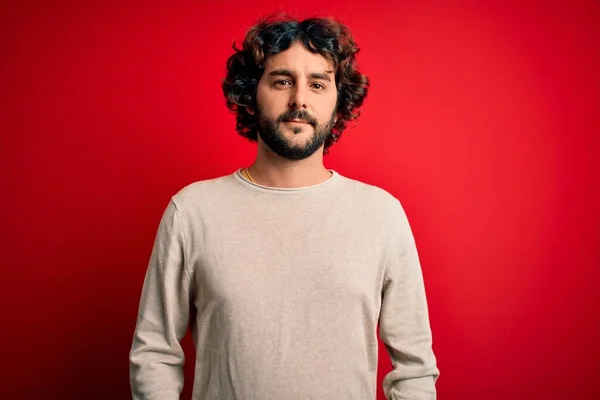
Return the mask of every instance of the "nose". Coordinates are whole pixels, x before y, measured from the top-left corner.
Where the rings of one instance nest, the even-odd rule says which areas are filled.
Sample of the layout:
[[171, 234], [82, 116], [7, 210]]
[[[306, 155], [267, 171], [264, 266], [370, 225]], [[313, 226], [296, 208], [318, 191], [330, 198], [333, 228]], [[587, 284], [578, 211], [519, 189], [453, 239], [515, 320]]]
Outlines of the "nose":
[[291, 109], [307, 109], [305, 90], [302, 85], [297, 85], [291, 93], [289, 105]]

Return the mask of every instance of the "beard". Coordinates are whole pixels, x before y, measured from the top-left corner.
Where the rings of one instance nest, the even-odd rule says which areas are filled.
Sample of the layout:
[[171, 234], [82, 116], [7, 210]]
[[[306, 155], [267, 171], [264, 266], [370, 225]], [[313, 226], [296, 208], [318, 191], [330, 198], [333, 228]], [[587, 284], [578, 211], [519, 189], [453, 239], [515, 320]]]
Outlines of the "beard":
[[[320, 124], [311, 116], [306, 112], [302, 110], [291, 110], [282, 114], [274, 120], [270, 119], [259, 112], [257, 115], [258, 121], [258, 134], [266, 145], [274, 152], [285, 159], [297, 161], [305, 159], [309, 157], [322, 147], [331, 134], [331, 130], [335, 124], [336, 110], [332, 113], [331, 118], [326, 123]], [[307, 125], [295, 126], [292, 131], [296, 135], [312, 126], [314, 132], [311, 138], [302, 144], [295, 144], [288, 140], [281, 129], [281, 125], [284, 121], [293, 119], [300, 120], [307, 123]]]

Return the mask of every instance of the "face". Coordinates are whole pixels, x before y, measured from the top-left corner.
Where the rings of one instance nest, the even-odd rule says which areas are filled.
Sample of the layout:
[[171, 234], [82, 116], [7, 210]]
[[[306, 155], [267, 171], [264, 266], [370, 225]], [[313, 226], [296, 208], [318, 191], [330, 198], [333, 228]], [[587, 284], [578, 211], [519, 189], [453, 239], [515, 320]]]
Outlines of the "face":
[[255, 113], [258, 120], [259, 136], [269, 149], [284, 158], [291, 160], [301, 160], [309, 157], [322, 148], [336, 121], [337, 90], [332, 62], [320, 55], [312, 53], [304, 48], [301, 43], [295, 42], [288, 50], [269, 57], [265, 63], [265, 69], [257, 88], [257, 109]]

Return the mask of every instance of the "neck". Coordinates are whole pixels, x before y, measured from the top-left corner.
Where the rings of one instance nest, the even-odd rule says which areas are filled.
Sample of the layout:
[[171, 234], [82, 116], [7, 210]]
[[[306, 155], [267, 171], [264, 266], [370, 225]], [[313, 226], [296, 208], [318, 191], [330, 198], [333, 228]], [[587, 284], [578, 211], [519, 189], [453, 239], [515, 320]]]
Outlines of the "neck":
[[249, 167], [249, 171], [253, 180], [258, 184], [269, 187], [282, 188], [293, 188], [311, 186], [324, 182], [331, 177], [331, 173], [326, 169], [323, 163], [323, 150], [321, 149], [311, 156], [303, 160], [294, 161], [283, 158], [273, 152], [264, 145], [259, 139], [257, 156], [253, 164]]

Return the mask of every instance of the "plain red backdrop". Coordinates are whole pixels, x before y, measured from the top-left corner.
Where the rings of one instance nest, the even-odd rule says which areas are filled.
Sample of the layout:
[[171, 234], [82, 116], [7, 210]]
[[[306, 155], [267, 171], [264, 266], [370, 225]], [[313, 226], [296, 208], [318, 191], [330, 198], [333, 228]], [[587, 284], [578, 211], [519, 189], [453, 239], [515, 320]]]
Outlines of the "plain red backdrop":
[[[3, 7], [1, 81], [1, 253], [3, 258], [0, 397], [4, 399], [124, 399], [129, 397], [128, 357], [142, 282], [159, 219], [171, 194], [190, 182], [229, 173], [252, 162], [255, 147], [234, 133], [234, 117], [225, 108], [220, 85], [231, 46], [259, 16], [273, 11], [336, 16], [351, 27], [362, 50], [358, 61], [373, 83], [357, 127], [348, 130], [325, 163], [347, 176], [386, 188], [402, 201], [413, 226], [425, 275], [436, 353], [440, 366], [439, 398], [446, 400], [598, 399], [600, 268], [599, 162], [600, 58], [600, 2], [559, 2], [401, 1], [390, 3], [341, 0], [302, 2], [267, 0], [258, 1], [139, 3], [81, 2], [42, 4], [25, 2]], [[382, 351], [379, 378], [391, 367]], [[186, 364], [186, 379], [190, 383], [193, 361]], [[184, 343], [193, 358], [189, 336]]]

